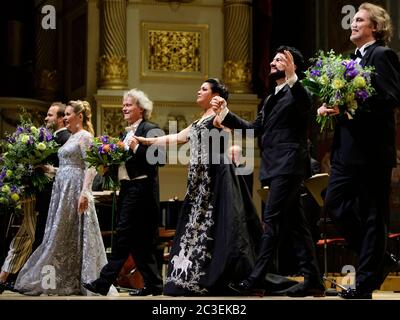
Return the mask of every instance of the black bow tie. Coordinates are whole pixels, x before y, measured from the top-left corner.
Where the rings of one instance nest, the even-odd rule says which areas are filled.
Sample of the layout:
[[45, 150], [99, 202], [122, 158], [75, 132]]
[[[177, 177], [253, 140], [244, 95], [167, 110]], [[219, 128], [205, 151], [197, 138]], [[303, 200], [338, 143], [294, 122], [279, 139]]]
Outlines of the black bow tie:
[[360, 50], [358, 48], [355, 53], [350, 54], [351, 59], [354, 60], [358, 58], [362, 59], [363, 56], [362, 55]]

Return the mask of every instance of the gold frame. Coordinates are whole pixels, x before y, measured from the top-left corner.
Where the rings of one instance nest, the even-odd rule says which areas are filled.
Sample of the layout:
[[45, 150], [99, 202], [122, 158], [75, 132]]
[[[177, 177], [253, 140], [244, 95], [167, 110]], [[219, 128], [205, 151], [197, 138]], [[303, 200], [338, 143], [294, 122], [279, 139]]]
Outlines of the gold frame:
[[[206, 79], [208, 76], [208, 58], [209, 36], [209, 26], [204, 24], [182, 24], [143, 22], [141, 24], [141, 77], [146, 78], [167, 78]], [[156, 45], [158, 40], [167, 43], [170, 47], [161, 47], [160, 45], [156, 48], [150, 46], [151, 36], [155, 37]], [[183, 55], [172, 50], [178, 48], [173, 46], [170, 41], [170, 37], [174, 37], [181, 51], [183, 50]], [[190, 68], [186, 71], [182, 61], [187, 61]], [[162, 65], [160, 65], [160, 53], [165, 53]], [[181, 41], [184, 40], [198, 40], [198, 45], [194, 47], [195, 41]], [[175, 56], [174, 60], [171, 64], [171, 55], [180, 55], [180, 57]], [[156, 64], [153, 69], [149, 67], [151, 63]], [[160, 51], [160, 47], [162, 49], [167, 48], [167, 50]], [[199, 65], [198, 69], [195, 65]]]

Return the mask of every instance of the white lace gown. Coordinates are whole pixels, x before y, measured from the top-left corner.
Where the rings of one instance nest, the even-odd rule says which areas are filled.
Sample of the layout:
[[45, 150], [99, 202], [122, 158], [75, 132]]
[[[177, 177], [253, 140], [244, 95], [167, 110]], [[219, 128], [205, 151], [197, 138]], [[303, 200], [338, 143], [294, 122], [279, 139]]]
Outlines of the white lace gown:
[[[84, 129], [70, 136], [67, 142], [59, 149], [58, 154], [60, 161], [59, 168], [55, 177], [43, 241], [31, 256], [20, 271], [15, 284], [15, 288], [25, 295], [38, 295], [42, 294], [55, 295], [90, 295], [90, 293], [80, 285], [84, 282], [90, 282], [98, 278], [101, 268], [107, 263], [105, 250], [95, 209], [93, 197], [90, 190], [95, 173], [92, 168], [87, 170], [85, 163], [86, 150], [93, 139], [92, 135]], [[89, 199], [89, 208], [84, 214], [78, 214], [78, 201], [82, 191]], [[109, 295], [117, 294], [116, 288], [111, 287]]]

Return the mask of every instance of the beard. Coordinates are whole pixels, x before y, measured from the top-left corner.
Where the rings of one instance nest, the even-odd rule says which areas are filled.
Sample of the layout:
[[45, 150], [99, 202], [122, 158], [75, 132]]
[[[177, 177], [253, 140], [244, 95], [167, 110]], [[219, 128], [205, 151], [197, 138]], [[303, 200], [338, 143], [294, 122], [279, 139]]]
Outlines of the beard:
[[273, 81], [277, 81], [278, 80], [286, 77], [285, 72], [280, 70], [277, 71], [269, 74], [269, 80]]

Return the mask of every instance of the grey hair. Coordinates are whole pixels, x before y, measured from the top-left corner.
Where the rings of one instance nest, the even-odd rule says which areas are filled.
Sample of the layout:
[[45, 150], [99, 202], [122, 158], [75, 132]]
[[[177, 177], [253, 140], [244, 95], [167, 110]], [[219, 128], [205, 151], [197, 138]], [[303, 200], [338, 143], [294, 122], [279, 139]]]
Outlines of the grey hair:
[[131, 97], [138, 106], [144, 110], [143, 112], [143, 116], [144, 120], [146, 120], [150, 119], [153, 107], [153, 103], [144, 92], [138, 89], [134, 88], [124, 93], [124, 99], [128, 98], [126, 97]]

